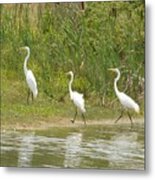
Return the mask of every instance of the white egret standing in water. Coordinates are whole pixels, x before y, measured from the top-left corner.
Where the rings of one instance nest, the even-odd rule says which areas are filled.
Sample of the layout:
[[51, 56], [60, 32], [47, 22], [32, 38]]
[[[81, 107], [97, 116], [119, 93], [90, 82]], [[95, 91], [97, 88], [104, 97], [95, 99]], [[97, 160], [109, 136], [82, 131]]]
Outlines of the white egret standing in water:
[[84, 101], [83, 94], [79, 93], [75, 91], [72, 91], [72, 86], [74, 75], [72, 71], [69, 71], [67, 74], [71, 76], [71, 79], [69, 83], [69, 88], [70, 98], [73, 102], [76, 107], [76, 110], [73, 120], [70, 121], [73, 123], [74, 123], [77, 115], [77, 110], [79, 109], [81, 113], [83, 120], [86, 126], [86, 122], [84, 114], [86, 112], [85, 107]]
[[35, 77], [33, 73], [30, 69], [27, 68], [27, 61], [29, 60], [30, 54], [30, 48], [27, 46], [21, 48], [19, 49], [23, 49], [27, 51], [27, 54], [25, 58], [24, 65], [24, 71], [26, 79], [27, 85], [28, 85], [28, 89], [27, 104], [29, 101], [29, 96], [32, 95], [32, 102], [34, 97], [35, 98], [36, 98], [38, 94], [37, 84], [36, 81]]
[[[109, 70], [117, 73], [117, 77], [114, 80], [114, 88], [116, 95], [118, 98], [123, 107], [123, 109], [120, 116], [116, 119], [115, 123], [117, 123], [119, 120], [123, 115], [124, 111], [124, 109], [132, 109], [136, 112], [139, 113], [140, 111], [139, 105], [130, 97], [123, 92], [121, 92], [118, 90], [117, 83], [120, 78], [120, 72], [118, 68], [109, 68], [111, 69], [107, 69]], [[127, 110], [127, 113], [131, 122], [131, 126], [133, 123], [132, 118], [129, 112]]]

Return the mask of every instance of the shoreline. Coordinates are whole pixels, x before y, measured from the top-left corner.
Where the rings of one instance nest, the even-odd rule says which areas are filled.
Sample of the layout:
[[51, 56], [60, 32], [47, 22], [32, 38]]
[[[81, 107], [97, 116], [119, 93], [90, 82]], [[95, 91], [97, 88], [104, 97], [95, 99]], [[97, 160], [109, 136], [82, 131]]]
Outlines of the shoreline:
[[[48, 119], [48, 120], [46, 119], [33, 122], [30, 124], [26, 122], [27, 123], [21, 123], [17, 122], [13, 124], [3, 124], [2, 120], [1, 123], [1, 130], [2, 132], [8, 130], [42, 130], [52, 128], [79, 128], [90, 126], [108, 125], [129, 125], [130, 127], [130, 121], [127, 117], [120, 119], [120, 121], [115, 124], [114, 121], [116, 120], [112, 119], [106, 119], [90, 120], [86, 120], [87, 124], [86, 126], [84, 124], [82, 120], [81, 119], [77, 119], [74, 124], [70, 121], [72, 120], [68, 118], [56, 118]], [[133, 121], [134, 124], [144, 124], [145, 122], [146, 121], [142, 118], [134, 118]]]

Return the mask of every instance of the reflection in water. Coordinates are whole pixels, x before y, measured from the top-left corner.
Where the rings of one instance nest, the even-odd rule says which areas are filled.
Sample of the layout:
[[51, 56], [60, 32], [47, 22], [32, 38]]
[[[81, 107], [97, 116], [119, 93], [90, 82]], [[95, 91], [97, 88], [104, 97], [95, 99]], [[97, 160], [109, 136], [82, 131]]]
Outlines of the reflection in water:
[[112, 137], [111, 143], [109, 147], [109, 153], [107, 154], [108, 160], [109, 158], [110, 166], [113, 168], [118, 168], [126, 169], [126, 164], [133, 168], [136, 168], [138, 162], [139, 166], [139, 167], [143, 167], [143, 163], [141, 164], [142, 161], [144, 157], [144, 150], [140, 143], [138, 141], [138, 133], [134, 132], [131, 133], [119, 133], [115, 136]]
[[80, 156], [81, 148], [82, 138], [82, 134], [80, 133], [74, 133], [72, 134], [68, 136], [67, 136], [66, 140], [66, 144], [65, 148], [66, 150], [65, 154], [64, 167], [71, 167], [69, 168], [76, 167], [80, 167], [81, 158]]
[[[82, 130], [80, 128], [75, 130], [70, 128], [54, 129], [42, 132], [24, 132], [18, 131], [14, 132], [3, 132], [1, 135], [1, 162], [2, 166], [8, 166], [31, 167], [52, 167], [59, 168], [57, 167], [76, 168], [92, 168], [115, 169], [144, 169], [144, 127], [141, 125], [136, 128], [132, 131], [125, 129], [118, 129], [117, 126], [102, 126], [88, 127]], [[59, 131], [67, 132], [61, 135]]]
[[26, 135], [22, 137], [21, 138], [20, 142], [21, 141], [19, 149], [18, 162], [18, 167], [29, 167], [31, 166], [31, 162], [33, 157], [34, 149], [34, 137], [35, 139], [34, 133], [30, 135]]

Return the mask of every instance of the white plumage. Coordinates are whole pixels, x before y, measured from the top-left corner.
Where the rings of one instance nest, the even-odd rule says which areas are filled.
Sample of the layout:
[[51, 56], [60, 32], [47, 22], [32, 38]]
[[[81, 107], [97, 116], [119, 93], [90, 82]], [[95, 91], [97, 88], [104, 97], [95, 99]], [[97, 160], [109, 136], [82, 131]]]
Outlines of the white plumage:
[[25, 58], [24, 65], [23, 69], [24, 67], [25, 78], [26, 76], [26, 81], [30, 91], [28, 91], [28, 96], [27, 101], [28, 101], [30, 93], [31, 91], [32, 95], [32, 99], [37, 97], [38, 93], [37, 83], [35, 77], [33, 73], [30, 69], [27, 68], [27, 61], [29, 60], [30, 54], [30, 48], [26, 46], [21, 48], [22, 49], [28, 50], [27, 51], [27, 56]]
[[[73, 102], [76, 107], [76, 108], [78, 108], [82, 114], [83, 119], [85, 124], [86, 124], [85, 118], [84, 115], [85, 111], [86, 113], [84, 98], [83, 99], [83, 94], [79, 93], [75, 91], [72, 91], [72, 87], [70, 86], [72, 86], [73, 78], [74, 76], [72, 71], [69, 71], [67, 74], [71, 76], [71, 79], [69, 83], [69, 88], [70, 98]], [[74, 123], [77, 113], [77, 109], [76, 110], [76, 112], [73, 120], [71, 121]]]
[[32, 71], [30, 70], [27, 71], [26, 79], [28, 86], [32, 92], [33, 93], [33, 97], [36, 98], [38, 93], [37, 85], [36, 80]]
[[140, 110], [138, 104], [130, 97], [124, 93], [123, 92], [119, 92], [119, 94], [118, 98], [120, 101], [120, 102], [125, 108], [132, 109], [136, 112], [139, 113]]
[[71, 95], [71, 99], [75, 105], [79, 108], [82, 113], [85, 113], [86, 111], [84, 105], [84, 101], [83, 94], [81, 94], [75, 91], [73, 91]]
[[[116, 95], [118, 98], [124, 109], [132, 109], [136, 112], [139, 113], [140, 111], [139, 105], [130, 97], [123, 92], [121, 92], [118, 90], [117, 83], [120, 78], [120, 72], [118, 68], [111, 68], [108, 70], [113, 71], [117, 73], [117, 76], [114, 81], [114, 88]], [[122, 117], [123, 113], [123, 110], [121, 114], [118, 118], [115, 122], [116, 122]], [[131, 116], [128, 111], [128, 115], [130, 119], [132, 125], [132, 122], [133, 124]]]

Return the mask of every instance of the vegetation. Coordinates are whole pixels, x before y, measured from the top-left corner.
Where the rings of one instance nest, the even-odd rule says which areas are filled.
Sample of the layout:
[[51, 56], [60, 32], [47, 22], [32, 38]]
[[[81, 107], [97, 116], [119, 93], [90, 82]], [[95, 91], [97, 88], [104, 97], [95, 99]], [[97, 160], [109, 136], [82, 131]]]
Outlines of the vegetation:
[[[29, 4], [4, 4], [0, 6], [1, 20], [0, 40], [1, 46], [1, 95], [2, 119], [10, 123], [11, 118], [20, 119], [27, 119], [29, 115], [33, 117], [38, 114], [37, 118], [42, 117], [68, 116], [72, 116], [71, 105], [68, 99], [68, 80], [66, 76], [67, 71], [72, 70], [75, 74], [75, 80], [73, 84], [73, 88], [84, 93], [86, 100], [86, 106], [89, 110], [89, 119], [97, 117], [92, 113], [96, 107], [98, 109], [97, 113], [103, 111], [100, 115], [104, 118], [105, 116], [104, 112], [108, 112], [109, 116], [115, 115], [109, 112], [115, 108], [119, 108], [113, 89], [113, 84], [114, 76], [106, 70], [110, 67], [119, 67], [122, 73], [122, 77], [118, 85], [120, 90], [124, 91], [136, 100], [140, 104], [143, 115], [144, 93], [144, 1], [140, 1], [120, 2], [91, 2], [85, 3], [84, 9], [81, 8], [81, 3], [63, 3]], [[27, 106], [26, 101], [26, 85], [23, 70], [23, 66], [25, 54], [18, 49], [26, 44], [31, 48], [31, 55], [28, 65], [33, 71], [37, 80], [39, 92], [39, 96], [34, 104]], [[102, 104], [105, 107], [99, 109]]]

